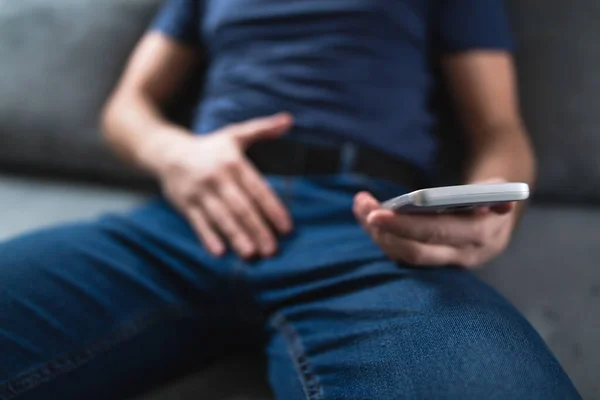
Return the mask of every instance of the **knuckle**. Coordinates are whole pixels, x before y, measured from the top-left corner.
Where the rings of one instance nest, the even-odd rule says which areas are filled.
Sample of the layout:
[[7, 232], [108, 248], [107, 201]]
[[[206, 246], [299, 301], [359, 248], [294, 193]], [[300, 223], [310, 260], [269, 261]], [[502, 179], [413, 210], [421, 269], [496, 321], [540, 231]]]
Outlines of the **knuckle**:
[[280, 206], [276, 203], [278, 202], [270, 201], [267, 199], [257, 199], [259, 206], [258, 206], [262, 213], [269, 218], [283, 216], [284, 212]]
[[253, 212], [253, 211], [243, 208], [245, 209], [240, 209], [236, 211], [237, 214], [244, 226], [248, 228], [248, 229], [257, 230], [260, 228], [260, 224], [257, 218]]
[[271, 244], [271, 245], [275, 244], [275, 241], [270, 235], [266, 234], [260, 234], [262, 235], [258, 235], [257, 238], [256, 242], [258, 245], [259, 246], [266, 244]]
[[242, 232], [238, 229], [231, 226], [227, 226], [222, 229], [225, 236], [233, 243], [237, 243], [241, 242], [244, 238], [244, 236]]
[[218, 170], [212, 170], [200, 175], [196, 176], [195, 181], [197, 186], [208, 185], [208, 186], [212, 186], [216, 184], [219, 180], [220, 176], [220, 174]]
[[275, 240], [274, 236], [271, 234], [269, 230], [265, 228], [261, 234], [260, 235], [261, 240], [265, 242], [274, 242]]
[[188, 206], [194, 203], [197, 193], [189, 188], [179, 191], [177, 191], [173, 193], [174, 197], [181, 199], [182, 203], [186, 206]]
[[254, 242], [250, 240], [249, 239], [246, 235], [240, 233], [230, 239], [232, 245], [237, 248], [239, 249], [250, 248], [253, 252], [254, 248]]
[[380, 246], [385, 248], [387, 249], [391, 249], [392, 247], [389, 242], [390, 241], [386, 240], [385, 234], [382, 233], [380, 229], [375, 228], [365, 227], [366, 230], [371, 236]]
[[391, 235], [387, 233], [383, 232], [378, 229], [375, 232], [379, 239], [385, 247], [392, 248], [396, 247], [394, 241], [394, 237]]
[[422, 239], [425, 243], [433, 243], [440, 239], [442, 236], [442, 232], [440, 228], [436, 226], [430, 230], [424, 233]]
[[269, 243], [270, 244], [274, 244], [276, 243], [275, 238], [271, 234], [269, 230], [265, 229], [256, 233], [256, 241], [259, 243], [265, 244]]
[[408, 245], [406, 249], [405, 256], [405, 260], [409, 263], [415, 265], [422, 265], [425, 260], [425, 253], [423, 250], [423, 248], [417, 245]]
[[268, 193], [268, 189], [263, 186], [263, 182], [260, 180], [253, 180], [249, 182], [248, 183], [247, 181], [245, 186], [250, 194], [257, 199], [260, 199], [269, 197], [264, 194]]
[[483, 238], [483, 237], [478, 235], [474, 238], [473, 243], [475, 247], [479, 247], [479, 248], [484, 246], [486, 242]]
[[193, 226], [197, 234], [203, 239], [208, 241], [213, 239], [217, 237], [216, 233], [209, 227], [197, 222], [198, 221], [194, 221]]
[[217, 211], [214, 207], [207, 207], [208, 215], [210, 219], [212, 224], [221, 232], [225, 235], [230, 235], [233, 230], [234, 230], [235, 226], [232, 221], [231, 217], [225, 213]]
[[269, 212], [274, 214], [279, 215], [283, 214], [285, 211], [284, 207], [274, 198], [270, 196], [265, 196], [262, 200], [263, 208]]
[[229, 205], [230, 209], [233, 215], [240, 220], [246, 224], [251, 220], [251, 216], [249, 211], [245, 204], [241, 204], [239, 201], [235, 201], [230, 203]]
[[233, 230], [229, 230], [227, 234], [228, 237], [232, 243], [239, 243], [244, 240], [244, 236], [240, 231], [236, 229], [231, 229]]
[[261, 238], [268, 239], [274, 238], [272, 234], [271, 230], [268, 226], [262, 219], [258, 219], [257, 221], [256, 219], [256, 230], [258, 234]]
[[240, 160], [235, 158], [231, 158], [224, 161], [221, 167], [224, 172], [237, 172], [239, 169], [241, 165]]
[[232, 202], [232, 206], [236, 215], [241, 218], [245, 221], [249, 221], [256, 218], [256, 207], [253, 203], [247, 196], [247, 195], [244, 191], [240, 191], [236, 197], [236, 201]]
[[180, 197], [181, 200], [180, 203], [184, 211], [188, 211], [193, 206], [195, 202], [195, 199], [191, 194], [187, 193]]

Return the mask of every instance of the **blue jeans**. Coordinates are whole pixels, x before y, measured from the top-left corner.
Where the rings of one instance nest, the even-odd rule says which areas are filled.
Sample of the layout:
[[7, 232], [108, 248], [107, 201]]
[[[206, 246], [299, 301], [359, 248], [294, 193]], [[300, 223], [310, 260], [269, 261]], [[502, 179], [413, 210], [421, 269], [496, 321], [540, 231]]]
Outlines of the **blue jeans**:
[[161, 198], [126, 215], [107, 215], [97, 220], [39, 231], [0, 244], [0, 399], [119, 399], [176, 371], [198, 367], [225, 354], [252, 347], [264, 349], [268, 362], [268, 379], [277, 399], [292, 399], [568, 399], [579, 398], [574, 387], [540, 337], [507, 301], [469, 272], [457, 269], [417, 269], [389, 261], [356, 223], [351, 210], [353, 195], [360, 190], [369, 190], [382, 200], [403, 192], [397, 185], [352, 175], [314, 178], [269, 178], [288, 206], [295, 221], [295, 233], [281, 239], [278, 257], [246, 263], [231, 254], [221, 259], [212, 258], [202, 249], [187, 223]]

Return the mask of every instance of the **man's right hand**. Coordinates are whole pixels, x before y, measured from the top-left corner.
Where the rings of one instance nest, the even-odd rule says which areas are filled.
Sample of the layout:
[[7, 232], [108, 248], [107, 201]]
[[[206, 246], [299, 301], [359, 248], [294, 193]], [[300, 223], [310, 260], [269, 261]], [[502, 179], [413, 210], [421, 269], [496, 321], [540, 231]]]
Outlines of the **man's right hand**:
[[278, 197], [265, 181], [261, 175], [246, 157], [244, 150], [256, 141], [278, 137], [290, 129], [293, 122], [290, 115], [282, 113], [273, 116], [253, 119], [245, 122], [229, 125], [209, 135], [189, 136], [176, 136], [165, 146], [158, 174], [164, 193], [169, 200], [187, 219], [209, 252], [218, 257], [226, 251], [227, 242], [243, 259], [258, 255], [265, 257], [272, 256], [277, 250], [276, 234], [286, 234], [293, 228], [290, 215]]

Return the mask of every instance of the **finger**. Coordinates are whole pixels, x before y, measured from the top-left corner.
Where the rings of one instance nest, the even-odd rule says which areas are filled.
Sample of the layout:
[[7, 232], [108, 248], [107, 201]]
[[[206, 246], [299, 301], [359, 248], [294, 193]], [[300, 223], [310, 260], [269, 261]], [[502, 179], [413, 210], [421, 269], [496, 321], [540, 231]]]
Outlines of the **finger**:
[[288, 113], [283, 113], [283, 112], [271, 116], [252, 119], [251, 120], [229, 126], [227, 130], [230, 131], [239, 142], [242, 148], [246, 148], [256, 141], [264, 139], [270, 139], [278, 137], [290, 129], [293, 123], [293, 117]]
[[485, 228], [485, 217], [469, 214], [461, 215], [443, 214], [435, 215], [401, 214], [392, 213], [388, 210], [375, 210], [369, 216], [367, 222], [369, 226], [374, 227], [403, 238], [426, 243], [463, 247], [479, 243]]
[[485, 206], [481, 207], [475, 207], [472, 211], [472, 215], [478, 216], [482, 216], [487, 214], [490, 213], [491, 210], [489, 206]]
[[358, 221], [364, 228], [368, 230], [369, 228], [367, 221], [369, 214], [376, 210], [380, 210], [380, 204], [370, 193], [366, 192], [360, 192], [355, 196], [353, 206], [353, 211]]
[[487, 179], [472, 181], [468, 183], [475, 184], [488, 184], [505, 183], [508, 181], [507, 180], [503, 178], [499, 177], [492, 177]]
[[243, 189], [250, 195], [252, 199], [267, 219], [275, 228], [280, 234], [286, 234], [290, 232], [292, 228], [292, 221], [288, 211], [277, 195], [265, 181], [253, 165], [249, 162], [245, 161], [242, 166], [239, 172], [238, 179]]
[[514, 202], [509, 202], [505, 203], [502, 203], [491, 206], [490, 209], [493, 212], [501, 215], [509, 213], [516, 207], [516, 203]]
[[215, 256], [221, 256], [225, 251], [225, 246], [218, 234], [214, 231], [201, 211], [198, 207], [191, 206], [184, 212], [192, 228], [198, 237], [209, 252]]
[[234, 217], [232, 213], [212, 191], [204, 191], [200, 197], [199, 201], [211, 223], [227, 240], [236, 252], [243, 258], [251, 257], [255, 253], [256, 249], [252, 241]]
[[233, 180], [227, 180], [218, 190], [221, 198], [245, 228], [250, 238], [258, 248], [260, 252], [263, 256], [272, 256], [276, 250], [276, 242], [269, 228], [264, 222], [260, 213], [252, 202], [248, 199], [248, 195], [241, 190]]
[[376, 240], [381, 246], [385, 253], [394, 259], [399, 259], [412, 265], [424, 267], [440, 267], [454, 265], [459, 263], [461, 259], [461, 253], [460, 249], [450, 246], [429, 244], [399, 237], [386, 232], [381, 232]]

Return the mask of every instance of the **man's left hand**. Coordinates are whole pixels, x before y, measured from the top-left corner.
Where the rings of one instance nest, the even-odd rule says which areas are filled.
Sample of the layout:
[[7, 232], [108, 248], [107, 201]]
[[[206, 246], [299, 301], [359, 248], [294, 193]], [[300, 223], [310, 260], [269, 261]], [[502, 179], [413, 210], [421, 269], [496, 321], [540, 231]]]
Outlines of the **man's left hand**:
[[382, 208], [380, 204], [370, 193], [362, 192], [357, 194], [354, 200], [354, 212], [359, 222], [372, 238], [391, 259], [408, 263], [417, 266], [439, 267], [446, 266], [458, 266], [466, 268], [475, 268], [481, 266], [502, 252], [508, 245], [515, 222], [515, 203], [506, 203], [490, 207], [484, 207], [463, 213], [426, 215], [422, 214], [399, 214]]

